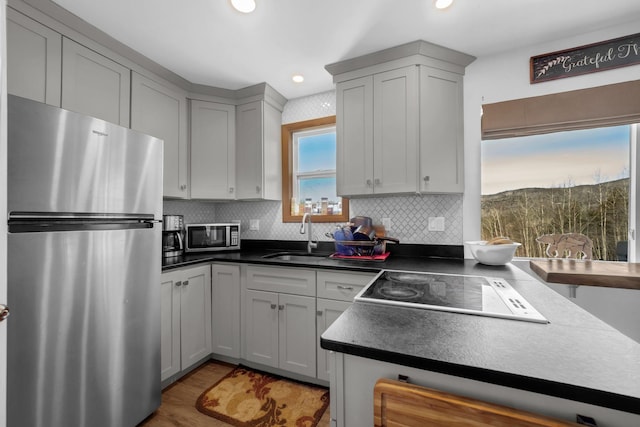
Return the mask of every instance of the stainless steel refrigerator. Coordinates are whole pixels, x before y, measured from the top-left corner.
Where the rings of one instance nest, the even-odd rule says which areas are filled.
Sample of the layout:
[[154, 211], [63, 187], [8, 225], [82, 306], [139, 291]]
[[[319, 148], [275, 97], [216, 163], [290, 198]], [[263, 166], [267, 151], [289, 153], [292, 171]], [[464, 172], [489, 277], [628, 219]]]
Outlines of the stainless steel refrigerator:
[[9, 427], [134, 426], [160, 406], [160, 291], [162, 190], [163, 141], [104, 121], [14, 96], [8, 96], [8, 300], [12, 314], [8, 321], [8, 391], [7, 418]]

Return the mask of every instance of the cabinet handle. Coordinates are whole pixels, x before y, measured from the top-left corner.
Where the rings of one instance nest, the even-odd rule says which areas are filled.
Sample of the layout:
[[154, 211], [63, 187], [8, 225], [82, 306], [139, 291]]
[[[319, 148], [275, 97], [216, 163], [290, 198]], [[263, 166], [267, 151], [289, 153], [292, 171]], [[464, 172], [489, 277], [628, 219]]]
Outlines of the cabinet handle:
[[256, 193], [260, 193], [261, 189], [261, 188], [260, 186], [256, 186]]
[[318, 316], [322, 316], [323, 315], [323, 311], [319, 310], [318, 309], [317, 314]]
[[229, 189], [229, 193], [233, 193], [234, 191], [234, 187], [230, 187]]
[[180, 285], [181, 287], [182, 283], [181, 281], [177, 281], [176, 283], [175, 281], [175, 286], [179, 287]]
[[424, 182], [429, 182], [430, 178], [430, 176], [424, 176], [423, 179]]
[[354, 288], [351, 286], [349, 286], [337, 285], [337, 289], [342, 290], [347, 290], [352, 291]]
[[380, 186], [381, 184], [381, 180], [378, 178], [377, 177], [374, 181], [374, 185], [376, 186]]
[[369, 179], [366, 180], [366, 185], [369, 187], [373, 186], [372, 185], [372, 181]]
[[278, 306], [279, 310], [282, 310], [280, 311], [284, 310], [285, 306], [284, 308], [284, 305], [280, 305]]
[[272, 309], [276, 309], [276, 304], [271, 304], [270, 307]]
[[182, 184], [181, 186], [180, 184], [180, 190], [182, 191], [186, 190], [187, 187], [186, 184]]
[[186, 280], [184, 281], [183, 282], [183, 286], [186, 286], [190, 283], [188, 282], [190, 281]]

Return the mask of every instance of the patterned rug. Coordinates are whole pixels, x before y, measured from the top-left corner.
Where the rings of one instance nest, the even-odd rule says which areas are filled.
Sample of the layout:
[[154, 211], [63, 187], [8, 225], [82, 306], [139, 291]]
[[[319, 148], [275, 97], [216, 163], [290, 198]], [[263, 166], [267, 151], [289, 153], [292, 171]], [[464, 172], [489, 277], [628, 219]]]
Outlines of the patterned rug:
[[315, 427], [329, 404], [329, 391], [325, 388], [319, 386], [301, 383], [258, 371], [240, 365], [203, 393], [197, 400], [196, 407], [200, 412], [238, 427], [268, 427], [272, 426]]

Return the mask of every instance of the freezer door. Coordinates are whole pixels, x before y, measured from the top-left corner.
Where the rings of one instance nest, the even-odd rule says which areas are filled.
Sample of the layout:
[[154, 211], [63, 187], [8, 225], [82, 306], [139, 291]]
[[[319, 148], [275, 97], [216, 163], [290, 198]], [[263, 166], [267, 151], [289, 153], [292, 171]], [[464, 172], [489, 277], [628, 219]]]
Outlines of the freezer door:
[[152, 214], [157, 219], [161, 218], [163, 145], [161, 140], [97, 119], [15, 96], [8, 95], [8, 212], [48, 213], [52, 212]]
[[161, 237], [160, 224], [155, 224], [153, 228], [128, 230], [62, 231], [47, 233], [10, 233], [8, 237], [8, 300], [12, 310], [8, 330], [8, 426], [57, 427], [77, 426], [110, 427], [134, 426], [159, 407], [161, 395], [160, 370], [160, 305]]

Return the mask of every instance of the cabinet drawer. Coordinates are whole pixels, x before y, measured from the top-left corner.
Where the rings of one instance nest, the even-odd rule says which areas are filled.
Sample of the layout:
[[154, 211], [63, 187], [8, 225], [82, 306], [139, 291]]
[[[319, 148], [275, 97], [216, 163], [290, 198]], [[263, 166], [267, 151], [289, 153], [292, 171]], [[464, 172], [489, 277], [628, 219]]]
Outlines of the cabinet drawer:
[[347, 272], [317, 271], [317, 296], [321, 298], [325, 298], [346, 301], [353, 301], [354, 296], [368, 284], [376, 275], [376, 273], [359, 273]]
[[267, 267], [249, 265], [246, 270], [246, 285], [247, 289], [251, 289], [292, 294], [310, 296], [316, 296], [316, 272], [312, 270], [297, 268]]

